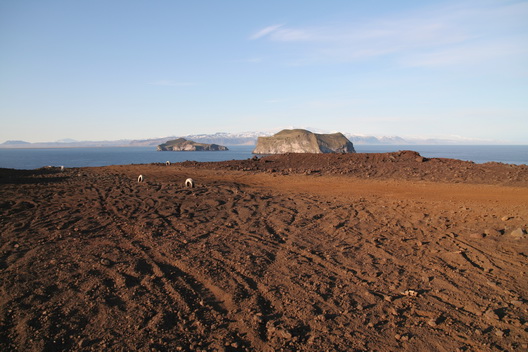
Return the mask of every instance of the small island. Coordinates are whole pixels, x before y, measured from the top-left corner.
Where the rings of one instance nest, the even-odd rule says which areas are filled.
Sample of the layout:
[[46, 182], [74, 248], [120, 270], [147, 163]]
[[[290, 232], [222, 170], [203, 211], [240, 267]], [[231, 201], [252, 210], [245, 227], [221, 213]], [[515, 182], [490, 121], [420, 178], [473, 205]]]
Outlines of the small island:
[[227, 147], [216, 144], [208, 144], [195, 142], [190, 140], [186, 140], [185, 138], [179, 138], [175, 140], [170, 140], [164, 143], [157, 146], [157, 151], [227, 151], [228, 149]]
[[255, 148], [252, 154], [273, 154], [296, 153], [356, 153], [353, 145], [342, 133], [324, 134], [318, 134], [302, 129], [293, 129], [291, 130], [285, 129], [270, 137], [259, 137]]

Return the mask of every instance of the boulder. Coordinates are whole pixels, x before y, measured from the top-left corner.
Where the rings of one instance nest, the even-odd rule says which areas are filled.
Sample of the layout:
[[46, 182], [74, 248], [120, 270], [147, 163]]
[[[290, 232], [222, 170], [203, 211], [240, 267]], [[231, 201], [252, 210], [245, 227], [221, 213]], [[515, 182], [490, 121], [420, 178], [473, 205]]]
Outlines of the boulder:
[[272, 136], [268, 137], [259, 137], [255, 148], [252, 154], [273, 154], [296, 153], [356, 153], [353, 145], [342, 133], [324, 134], [318, 134], [302, 129], [294, 129], [292, 130], [283, 130]]

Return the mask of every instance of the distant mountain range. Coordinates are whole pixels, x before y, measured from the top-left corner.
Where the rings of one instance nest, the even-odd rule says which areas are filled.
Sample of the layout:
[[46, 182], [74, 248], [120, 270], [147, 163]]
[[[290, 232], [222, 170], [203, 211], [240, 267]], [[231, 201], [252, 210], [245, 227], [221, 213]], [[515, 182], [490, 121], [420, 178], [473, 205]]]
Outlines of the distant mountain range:
[[[0, 148], [63, 148], [86, 147], [154, 147], [167, 141], [183, 137], [183, 138], [197, 142], [211, 144], [217, 144], [229, 146], [246, 145], [250, 146], [255, 145], [258, 137], [263, 136], [272, 136], [276, 132], [255, 132], [233, 133], [220, 132], [212, 134], [201, 134], [181, 136], [169, 136], [161, 138], [156, 138], [136, 140], [96, 141], [78, 141], [71, 139], [63, 139], [53, 142], [43, 142], [33, 143], [17, 140], [11, 140], [0, 144]], [[344, 133], [346, 137], [356, 145], [436, 145], [479, 144], [499, 144], [498, 142], [488, 141], [476, 141], [458, 138], [447, 139], [404, 138], [397, 136], [377, 136], [357, 135]]]

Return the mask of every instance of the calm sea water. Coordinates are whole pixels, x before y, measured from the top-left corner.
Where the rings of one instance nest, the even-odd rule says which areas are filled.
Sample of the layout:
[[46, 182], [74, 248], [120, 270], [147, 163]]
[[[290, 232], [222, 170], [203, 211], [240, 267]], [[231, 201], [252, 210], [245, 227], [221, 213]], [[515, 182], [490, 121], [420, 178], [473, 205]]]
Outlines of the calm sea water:
[[[0, 149], [0, 168], [33, 169], [49, 165], [54, 166], [77, 167], [134, 164], [144, 164], [169, 161], [173, 163], [189, 160], [194, 161], [210, 161], [241, 160], [251, 158], [254, 146], [231, 146], [229, 151], [215, 152], [159, 152], [154, 148], [150, 147], [96, 148], [66, 148], [44, 149]], [[508, 146], [502, 145], [496, 146], [476, 146], [430, 145], [422, 146], [414, 145], [410, 146], [394, 145], [355, 145], [356, 152], [367, 153], [392, 152], [402, 150], [415, 150], [425, 157], [453, 158], [481, 163], [492, 161], [514, 164], [528, 164], [528, 145], [518, 146]]]

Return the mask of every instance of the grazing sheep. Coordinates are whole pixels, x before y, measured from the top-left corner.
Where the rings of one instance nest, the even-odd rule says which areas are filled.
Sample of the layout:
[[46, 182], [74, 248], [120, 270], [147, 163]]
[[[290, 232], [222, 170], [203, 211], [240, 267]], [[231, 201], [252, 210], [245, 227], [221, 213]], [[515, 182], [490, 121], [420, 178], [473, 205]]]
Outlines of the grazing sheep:
[[185, 182], [185, 186], [190, 188], [194, 188], [195, 186], [194, 180], [191, 178], [187, 178]]
[[143, 182], [143, 179], [144, 181], [143, 175], [139, 175], [138, 177], [138, 181], [139, 183]]

